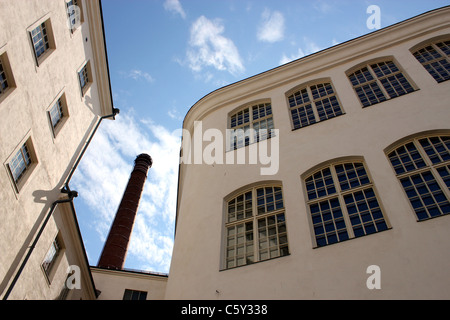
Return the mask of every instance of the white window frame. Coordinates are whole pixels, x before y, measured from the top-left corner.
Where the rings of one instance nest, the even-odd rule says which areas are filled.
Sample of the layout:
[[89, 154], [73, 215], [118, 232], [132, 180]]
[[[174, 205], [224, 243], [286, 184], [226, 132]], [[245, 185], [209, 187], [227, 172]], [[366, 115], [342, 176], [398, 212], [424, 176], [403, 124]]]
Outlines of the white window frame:
[[[292, 130], [296, 130], [346, 114], [345, 111], [333, 85], [331, 79], [321, 79], [319, 80], [314, 80], [296, 87], [286, 93], [286, 98], [291, 122]], [[319, 108], [323, 108], [326, 114], [323, 104], [327, 100], [330, 104], [331, 107], [333, 103], [332, 98], [339, 108], [339, 112], [333, 109], [333, 115], [324, 117], [319, 112]], [[300, 119], [300, 125], [298, 125], [294, 122], [294, 112], [297, 112], [299, 119], [303, 118], [307, 119], [307, 123], [303, 125]], [[302, 95], [301, 102], [295, 97]], [[313, 95], [313, 90], [320, 94], [317, 96]], [[308, 101], [304, 100], [306, 94]], [[306, 117], [300, 117], [304, 113]], [[320, 91], [319, 87], [320, 87], [324, 90]], [[327, 91], [331, 89], [331, 94]], [[309, 105], [309, 111], [306, 109]]]
[[[290, 254], [288, 237], [287, 224], [282, 185], [278, 184], [259, 184], [236, 193], [225, 199], [223, 251], [223, 257], [222, 270], [226, 270], [268, 260], [279, 258]], [[243, 196], [243, 202], [244, 206], [243, 213], [245, 216], [240, 219], [235, 215], [235, 219], [228, 219], [233, 216], [229, 209], [234, 205], [235, 212], [239, 211], [240, 203], [237, 199]], [[271, 197], [266, 197], [266, 188], [271, 188], [274, 192], [273, 203], [266, 200]], [[268, 206], [272, 203], [274, 206], [274, 210], [267, 211]], [[257, 190], [264, 190], [263, 196], [258, 196]], [[281, 198], [276, 199], [275, 194], [281, 195]], [[249, 205], [250, 201], [252, 206], [245, 208], [245, 204]], [[251, 193], [251, 199], [245, 196]]]
[[[410, 52], [424, 68], [427, 72], [437, 83], [441, 83], [450, 80], [450, 70], [446, 70], [447, 74], [446, 78], [437, 70], [434, 64], [439, 64], [439, 67], [443, 68], [442, 61], [448, 65], [450, 65], [450, 53], [444, 52], [438, 44], [441, 44], [446, 42], [450, 42], [450, 38], [447, 37], [443, 39], [431, 40], [427, 43], [418, 47]], [[428, 51], [430, 46], [436, 53], [440, 55], [439, 57], [434, 57], [429, 60], [423, 55], [424, 51], [431, 56], [433, 55]], [[435, 77], [431, 71], [435, 72], [440, 77]], [[450, 46], [450, 43], [445, 45]]]
[[[267, 100], [263, 100], [257, 102], [249, 103], [241, 107], [229, 114], [228, 119], [227, 147], [227, 151], [233, 151], [264, 140], [269, 139], [275, 135], [275, 130], [273, 115], [273, 111], [271, 102]], [[256, 107], [258, 115], [256, 118], [254, 111]], [[242, 117], [242, 123], [239, 123], [239, 118]], [[264, 109], [263, 113], [259, 112]], [[233, 125], [235, 121], [237, 125]]]
[[[440, 170], [446, 169], [450, 174], [450, 160], [442, 161], [434, 163], [427, 153], [421, 142], [422, 140], [443, 137], [450, 138], [450, 134], [438, 134], [421, 135], [408, 140], [397, 143], [386, 151], [386, 155], [396, 176], [415, 217], [418, 222], [440, 217], [450, 214], [443, 211], [442, 206], [448, 207], [450, 204], [450, 185], [448, 185], [450, 178], [444, 179]], [[394, 161], [400, 157], [403, 159], [409, 159], [412, 161]], [[434, 144], [429, 146], [430, 150], [436, 151]], [[400, 153], [399, 148], [405, 148], [405, 152]], [[450, 148], [443, 146], [447, 149], [443, 152], [449, 152]], [[442, 196], [446, 198], [439, 201], [437, 200]], [[434, 181], [426, 174], [430, 173]], [[438, 212], [439, 209], [440, 214], [432, 214], [432, 212]], [[415, 182], [415, 180], [422, 180], [422, 182]], [[408, 184], [407, 188], [403, 183]], [[420, 187], [424, 191], [419, 191]], [[425, 201], [428, 197], [430, 201]]]
[[[303, 174], [302, 177], [304, 192], [308, 213], [308, 217], [310, 225], [313, 248], [319, 248], [380, 232], [391, 229], [390, 223], [367, 166], [364, 160], [360, 158], [348, 158], [339, 160], [333, 160]], [[351, 165], [356, 169], [355, 164], [362, 164], [357, 168], [365, 170], [364, 181], [369, 181], [361, 184], [361, 180], [359, 175], [351, 179], [347, 176], [348, 180], [358, 181], [359, 185], [346, 188], [342, 188], [340, 183], [339, 176], [343, 177], [343, 173], [348, 174], [346, 170], [338, 173], [336, 167], [340, 166]], [[323, 182], [319, 177], [319, 173], [323, 176], [322, 171], [329, 169], [330, 175], [323, 177]], [[366, 210], [361, 210], [359, 206], [363, 207], [370, 202], [374, 204], [374, 207], [368, 206]], [[355, 200], [353, 204], [347, 205], [345, 200], [351, 197]], [[308, 195], [314, 191], [316, 192], [316, 197], [311, 199]], [[331, 219], [324, 219], [325, 214], [330, 215]], [[370, 217], [372, 219], [364, 221], [364, 216]], [[314, 185], [316, 188], [308, 188], [308, 185]], [[313, 207], [318, 208], [320, 211], [312, 210]], [[332, 179], [333, 185], [328, 182], [326, 181]], [[324, 243], [317, 240], [323, 238]], [[360, 230], [357, 234], [354, 230]], [[336, 236], [336, 242], [334, 239], [334, 233]], [[357, 196], [362, 198], [358, 201]], [[381, 219], [379, 216], [381, 212]]]
[[[348, 80], [352, 86], [359, 101], [363, 108], [369, 107], [392, 99], [412, 93], [418, 90], [416, 85], [394, 57], [384, 57], [377, 59], [362, 63], [346, 72]], [[386, 81], [390, 82], [393, 76], [397, 82], [399, 77], [402, 77], [406, 82], [410, 88], [407, 88], [406, 92], [401, 94], [391, 95], [388, 91], [382, 81]], [[374, 66], [377, 65], [381, 66], [383, 64], [389, 68], [394, 65], [397, 70], [391, 73], [382, 75], [377, 75]], [[362, 102], [360, 94], [358, 92], [359, 88], [363, 91], [364, 95], [368, 102]], [[369, 100], [371, 95], [376, 96], [376, 101]], [[370, 93], [362, 88], [370, 86]], [[360, 79], [363, 79], [367, 80], [361, 83]], [[362, 75], [359, 78], [358, 75]], [[372, 79], [367, 79], [369, 77]], [[406, 89], [402, 87], [403, 90]]]

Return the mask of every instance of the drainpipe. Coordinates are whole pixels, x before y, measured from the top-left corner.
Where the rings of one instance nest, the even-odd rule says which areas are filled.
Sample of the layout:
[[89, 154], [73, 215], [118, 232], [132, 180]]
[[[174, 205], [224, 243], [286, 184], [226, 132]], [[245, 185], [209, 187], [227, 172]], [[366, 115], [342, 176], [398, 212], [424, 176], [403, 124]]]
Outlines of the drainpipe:
[[[117, 114], [119, 114], [120, 110], [116, 108], [113, 108], [113, 112], [112, 114], [100, 117], [100, 118], [90, 136], [86, 142], [76, 161], [73, 166], [61, 190], [61, 193], [66, 193], [69, 197], [66, 199], [61, 199], [53, 202], [51, 207], [46, 217], [26, 255], [19, 268], [13, 280], [9, 286], [8, 289], [2, 299], [6, 301], [10, 294], [19, 278], [35, 247], [50, 218], [55, 210], [58, 204], [65, 203], [71, 203], [72, 210], [76, 222], [76, 218], [73, 203], [73, 199], [78, 196], [78, 191], [70, 191], [69, 183], [84, 154], [92, 140], [97, 130], [103, 119], [112, 117], [114, 119]], [[94, 282], [91, 276], [91, 281], [95, 292], [96, 291]], [[78, 229], [78, 231], [81, 240], [81, 234]], [[85, 256], [86, 262], [88, 258]], [[89, 263], [87, 262], [88, 267]], [[96, 294], [98, 296], [97, 291]]]
[[38, 232], [35, 237], [35, 238], [28, 251], [21, 265], [9, 287], [2, 300], [7, 300], [10, 294], [21, 274], [36, 245], [49, 220], [56, 208], [58, 204], [72, 202], [73, 198], [78, 196], [78, 193], [75, 191], [69, 191], [67, 199], [61, 199], [54, 202], [53, 203]]

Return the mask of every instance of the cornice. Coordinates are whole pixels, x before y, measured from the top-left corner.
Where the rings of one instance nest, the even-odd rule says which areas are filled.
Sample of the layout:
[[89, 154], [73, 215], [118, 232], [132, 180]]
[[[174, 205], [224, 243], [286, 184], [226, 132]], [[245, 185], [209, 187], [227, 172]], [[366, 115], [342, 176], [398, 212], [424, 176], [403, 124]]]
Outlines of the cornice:
[[106, 116], [113, 113], [113, 103], [110, 80], [108, 61], [104, 30], [101, 2], [100, 0], [95, 1], [90, 0], [84, 2], [89, 25], [90, 41], [92, 47], [94, 62], [94, 66], [93, 70], [96, 75], [100, 106], [101, 116]]

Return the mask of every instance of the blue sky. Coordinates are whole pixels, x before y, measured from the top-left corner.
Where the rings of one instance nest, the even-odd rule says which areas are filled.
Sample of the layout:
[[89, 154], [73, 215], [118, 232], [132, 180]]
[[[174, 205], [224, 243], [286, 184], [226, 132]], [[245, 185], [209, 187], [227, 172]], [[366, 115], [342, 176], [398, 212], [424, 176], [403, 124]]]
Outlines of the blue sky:
[[94, 138], [72, 181], [72, 188], [80, 192], [75, 204], [90, 265], [96, 265], [131, 171], [135, 157], [144, 152], [152, 156], [154, 163], [149, 172], [130, 244], [125, 268], [168, 273], [173, 248], [180, 134], [183, 118], [193, 104], [207, 94], [223, 86], [252, 76], [291, 61], [374, 31], [368, 28], [366, 22], [371, 15], [366, 10], [371, 5], [377, 5], [381, 11], [381, 29], [433, 9], [449, 5], [450, 0], [225, 0], [102, 0], [111, 82], [115, 107], [121, 110], [115, 121], [104, 121]]

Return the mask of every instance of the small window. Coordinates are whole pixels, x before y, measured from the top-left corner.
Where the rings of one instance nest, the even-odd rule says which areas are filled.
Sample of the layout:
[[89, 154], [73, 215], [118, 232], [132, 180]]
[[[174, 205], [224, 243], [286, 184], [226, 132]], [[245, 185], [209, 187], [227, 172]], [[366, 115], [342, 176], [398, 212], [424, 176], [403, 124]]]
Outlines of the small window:
[[450, 136], [435, 136], [416, 139], [405, 144], [388, 153], [388, 157], [394, 170], [417, 217], [418, 221], [426, 220], [432, 218], [444, 215], [450, 214]]
[[344, 114], [336, 94], [330, 82], [326, 82], [305, 87], [288, 96], [288, 100], [290, 111], [292, 124], [292, 128], [295, 130], [315, 123], [320, 121], [324, 121], [338, 116]]
[[32, 142], [30, 137], [24, 142], [23, 142], [7, 161], [7, 167], [11, 176], [16, 192], [20, 191], [36, 166], [37, 161]]
[[125, 289], [124, 293], [123, 300], [146, 300], [147, 298], [147, 292], [143, 291], [139, 291], [135, 290]]
[[404, 74], [393, 60], [389, 60], [367, 65], [349, 75], [349, 78], [359, 99], [364, 107], [369, 106], [415, 91], [414, 87], [410, 83]]
[[3, 67], [3, 63], [1, 57], [0, 58], [0, 94], [2, 94], [6, 91], [9, 86], [6, 74], [5, 68]]
[[273, 130], [274, 126], [272, 112], [272, 107], [270, 103], [259, 103], [261, 104], [256, 104], [239, 111], [230, 116], [230, 126], [231, 130], [230, 145], [230, 150], [232, 150], [247, 146], [252, 143], [262, 141], [271, 138], [274, 134]]
[[288, 255], [289, 253], [283, 196], [281, 186], [260, 186], [246, 191], [227, 201], [226, 212], [225, 235], [225, 269], [251, 264], [257, 262]]
[[32, 45], [33, 46], [36, 63], [39, 66], [53, 49], [55, 49], [55, 45], [50, 19], [48, 19], [42, 22], [35, 26], [33, 26], [29, 32]]
[[0, 102], [12, 91], [15, 87], [15, 83], [10, 66], [8, 57], [6, 53], [6, 52], [0, 54]]
[[68, 21], [70, 29], [72, 33], [83, 23], [84, 19], [83, 20], [82, 1], [80, 0], [66, 0], [66, 5], [68, 17]]
[[47, 276], [49, 276], [52, 269], [55, 263], [57, 258], [60, 253], [61, 247], [57, 238], [56, 237], [54, 241], [53, 241], [51, 246], [46, 255], [43, 262], [42, 263], [42, 267]]
[[363, 163], [359, 162], [345, 162], [328, 166], [307, 177], [304, 181], [307, 194], [307, 203], [309, 208], [312, 226], [316, 247], [321, 247], [335, 243], [387, 230], [389, 226], [377, 197], [374, 186]]
[[435, 80], [439, 83], [446, 81], [450, 79], [450, 40], [442, 41], [430, 44], [414, 52], [413, 54], [415, 57], [423, 66]]
[[80, 86], [81, 87], [82, 95], [84, 96], [86, 92], [89, 88], [92, 82], [93, 82], [91, 69], [89, 60], [81, 69], [78, 73], [78, 77]]
[[48, 114], [51, 126], [52, 132], [55, 138], [59, 132], [64, 124], [68, 117], [68, 111], [66, 99], [64, 92], [56, 101], [52, 103], [48, 110]]
[[58, 265], [63, 253], [64, 247], [60, 234], [58, 234], [54, 239], [51, 244], [41, 264], [42, 269], [49, 283], [51, 283], [57, 269], [57, 265]]

